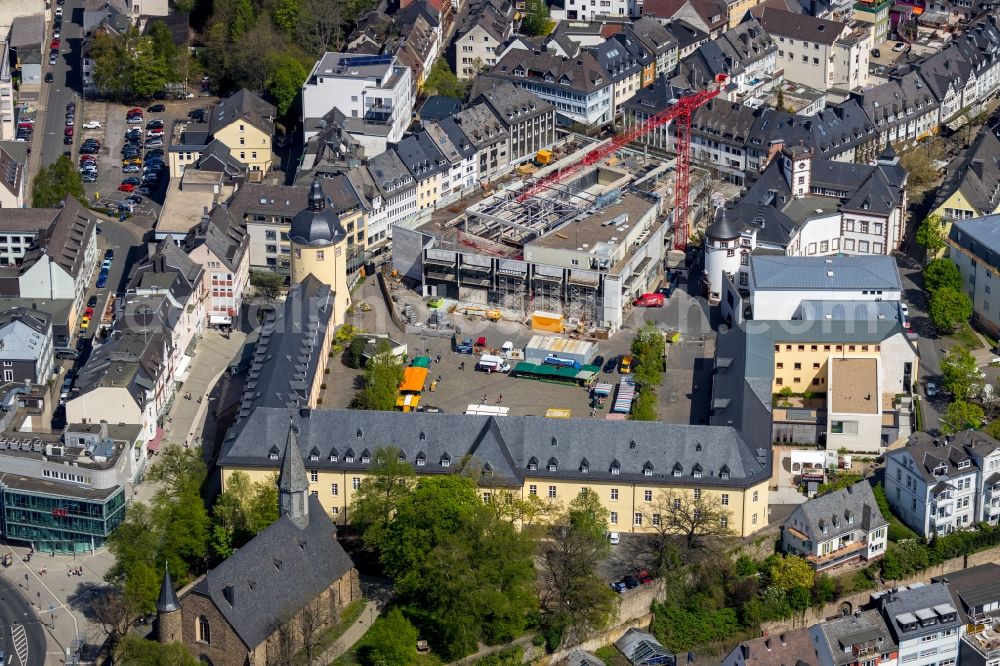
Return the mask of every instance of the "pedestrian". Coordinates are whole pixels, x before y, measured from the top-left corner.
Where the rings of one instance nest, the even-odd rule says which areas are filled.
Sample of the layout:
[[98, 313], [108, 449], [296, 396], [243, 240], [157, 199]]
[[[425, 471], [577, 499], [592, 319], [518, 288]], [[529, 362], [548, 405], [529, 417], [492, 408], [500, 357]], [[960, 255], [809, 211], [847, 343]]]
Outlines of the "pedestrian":
[[436, 357], [436, 362], [439, 363], [440, 363], [441, 359], [441, 355], [439, 352]]
[[498, 405], [502, 403], [502, 394], [499, 394], [497, 399], [497, 403]]
[[487, 396], [488, 395], [484, 394], [481, 400], [481, 404], [484, 405], [486, 404], [487, 400]]
[[465, 362], [463, 360], [460, 364], [460, 370], [464, 371], [465, 366]]

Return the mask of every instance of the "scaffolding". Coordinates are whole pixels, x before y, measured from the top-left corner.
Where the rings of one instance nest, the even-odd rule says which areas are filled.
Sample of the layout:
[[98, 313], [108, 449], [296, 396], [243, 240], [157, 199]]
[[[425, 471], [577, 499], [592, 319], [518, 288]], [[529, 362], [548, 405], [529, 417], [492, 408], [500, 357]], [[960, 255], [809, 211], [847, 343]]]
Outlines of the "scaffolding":
[[528, 313], [528, 295], [526, 275], [507, 272], [501, 269], [497, 275], [497, 290], [492, 294], [491, 305], [515, 312], [522, 318]]

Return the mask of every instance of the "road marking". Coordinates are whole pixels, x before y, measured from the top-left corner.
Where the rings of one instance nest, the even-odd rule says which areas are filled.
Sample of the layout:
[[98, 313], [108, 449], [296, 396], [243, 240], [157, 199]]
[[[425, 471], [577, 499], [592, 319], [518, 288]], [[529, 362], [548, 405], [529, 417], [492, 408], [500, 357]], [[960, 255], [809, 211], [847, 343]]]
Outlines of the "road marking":
[[15, 651], [22, 665], [23, 666], [28, 666], [28, 643], [26, 633], [23, 625], [15, 624], [11, 626], [11, 633]]

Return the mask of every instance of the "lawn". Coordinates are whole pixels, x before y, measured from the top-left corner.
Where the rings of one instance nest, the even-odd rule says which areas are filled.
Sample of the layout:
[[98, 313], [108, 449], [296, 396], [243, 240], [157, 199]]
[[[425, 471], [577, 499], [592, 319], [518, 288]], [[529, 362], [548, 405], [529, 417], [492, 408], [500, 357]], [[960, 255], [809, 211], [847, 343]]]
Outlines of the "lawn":
[[968, 323], [963, 322], [959, 328], [953, 333], [948, 336], [963, 346], [970, 350], [980, 349], [982, 346], [982, 342], [973, 331]]
[[[319, 638], [316, 651], [316, 654], [320, 654], [330, 647], [351, 626], [357, 621], [365, 607], [365, 600], [359, 599], [348, 604], [343, 610], [340, 621], [328, 628]], [[301, 652], [296, 655], [295, 663], [299, 665], [306, 663], [306, 656]]]
[[629, 666], [628, 660], [613, 646], [605, 646], [595, 651], [596, 656], [603, 660], [607, 666]]
[[[359, 653], [363, 654], [366, 645], [371, 632], [371, 628], [361, 639], [347, 652], [336, 659], [330, 666], [365, 666], [365, 662], [360, 659]], [[417, 654], [416, 659], [412, 662], [412, 666], [441, 666], [442, 662], [440, 658], [432, 654]], [[381, 616], [375, 620], [376, 627], [382, 620]]]

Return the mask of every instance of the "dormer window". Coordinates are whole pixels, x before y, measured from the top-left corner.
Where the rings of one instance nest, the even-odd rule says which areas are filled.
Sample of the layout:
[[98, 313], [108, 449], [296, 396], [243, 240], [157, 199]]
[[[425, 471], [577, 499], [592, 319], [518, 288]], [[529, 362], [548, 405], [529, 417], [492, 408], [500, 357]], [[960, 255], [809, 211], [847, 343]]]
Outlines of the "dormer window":
[[582, 463], [580, 467], [580, 472], [583, 473], [589, 473], [589, 465], [585, 463]]
[[524, 77], [526, 74], [526, 70], [519, 66], [513, 70], [513, 74], [516, 76], [520, 77]]
[[532, 471], [536, 471], [538, 467], [538, 463], [537, 458], [533, 457], [529, 459], [528, 464], [528, 469]]
[[620, 465], [617, 460], [612, 462], [610, 469], [610, 473], [613, 475], [620, 475]]
[[441, 459], [440, 462], [441, 467], [446, 467], [444, 468], [450, 467], [450, 458], [448, 454], [444, 454]]
[[277, 571], [281, 571], [283, 563], [280, 559], [274, 558], [273, 560], [273, 564], [276, 570]]
[[672, 477], [678, 477], [682, 476], [683, 472], [683, 468], [678, 461], [672, 469]]
[[356, 434], [356, 438], [361, 438], [363, 437], [363, 433], [361, 429], [357, 429]]
[[329, 456], [329, 462], [333, 462], [334, 463], [338, 462], [339, 458], [339, 456], [335, 453], [331, 453]]
[[933, 472], [935, 476], [942, 476], [946, 474], [947, 470], [945, 465], [941, 464], [934, 468], [934, 472]]
[[637, 448], [637, 444], [633, 439], [631, 442], [630, 440], [629, 449], [632, 450], [636, 450]]
[[558, 461], [554, 458], [550, 458], [547, 464], [547, 470], [550, 472], [554, 472], [558, 471]]
[[966, 459], [959, 462], [957, 466], [958, 469], [965, 469], [971, 466], [971, 460]]
[[354, 463], [355, 459], [354, 453], [350, 451], [346, 453], [345, 458], [345, 462], [348, 463]]
[[268, 456], [270, 460], [279, 460], [279, 452], [276, 446], [272, 446], [269, 452]]
[[370, 455], [366, 452], [362, 454], [361, 458], [361, 462], [364, 464], [369, 464], [371, 461]]
[[556, 446], [557, 444], [557, 438], [553, 436], [551, 440], [551, 446]]
[[400, 453], [397, 457], [397, 462], [401, 463], [405, 463], [406, 461], [406, 457], [404, 454]]
[[426, 465], [426, 458], [423, 452], [419, 452], [415, 459], [416, 465], [421, 467]]

